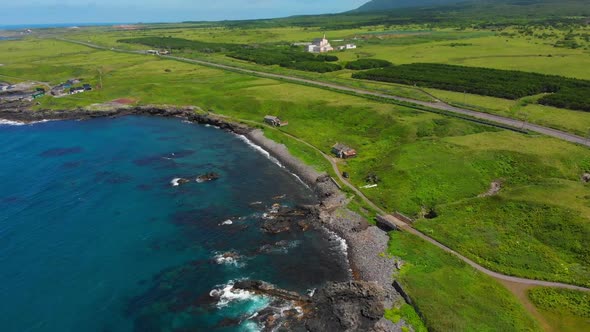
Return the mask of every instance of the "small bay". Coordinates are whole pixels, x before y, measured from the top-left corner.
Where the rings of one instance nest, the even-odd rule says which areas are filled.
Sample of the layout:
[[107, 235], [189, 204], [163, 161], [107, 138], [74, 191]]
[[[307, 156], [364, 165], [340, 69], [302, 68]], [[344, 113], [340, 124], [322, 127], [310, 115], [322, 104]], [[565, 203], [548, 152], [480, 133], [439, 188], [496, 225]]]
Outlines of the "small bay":
[[[132, 116], [123, 118], [82, 121], [54, 121], [31, 125], [0, 125], [0, 298], [0, 329], [7, 332], [34, 331], [234, 331], [259, 329], [247, 317], [270, 304], [270, 299], [251, 294], [224, 292], [233, 281], [244, 279], [264, 280], [280, 287], [304, 293], [330, 281], [343, 281], [349, 278], [348, 267], [339, 241], [320, 229], [270, 235], [259, 229], [272, 204], [291, 206], [316, 203], [313, 193], [291, 173], [248, 145], [240, 137], [214, 128], [187, 123], [177, 119]], [[212, 172], [220, 175], [219, 180], [200, 183], [196, 181], [197, 176]], [[191, 181], [175, 187], [171, 181], [178, 177]], [[223, 296], [211, 297], [212, 292]]]

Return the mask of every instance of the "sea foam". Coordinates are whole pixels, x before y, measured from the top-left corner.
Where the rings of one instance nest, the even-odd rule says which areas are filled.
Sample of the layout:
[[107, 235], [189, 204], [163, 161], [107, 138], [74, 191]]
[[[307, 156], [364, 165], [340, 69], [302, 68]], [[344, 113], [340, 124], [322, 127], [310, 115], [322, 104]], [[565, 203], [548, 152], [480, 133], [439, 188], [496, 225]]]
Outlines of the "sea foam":
[[9, 126], [7, 125], [14, 126], [21, 126], [26, 124], [26, 123], [15, 121], [8, 120], [2, 119], [0, 119], [0, 125], [4, 125]]
[[235, 282], [231, 279], [227, 284], [221, 285], [210, 291], [209, 295], [214, 298], [218, 298], [217, 307], [222, 308], [226, 307], [235, 302], [251, 302], [251, 304], [248, 311], [252, 311], [248, 314], [253, 314], [268, 306], [270, 302], [268, 297], [257, 295], [252, 292], [233, 288]]
[[[237, 135], [238, 138], [243, 141], [250, 147], [257, 151], [273, 162], [275, 164], [284, 169], [288, 170], [278, 159], [274, 157], [267, 151], [265, 149], [254, 143], [245, 136], [243, 135]], [[305, 186], [308, 188], [310, 187], [295, 173], [289, 171], [290, 175], [291, 174]]]

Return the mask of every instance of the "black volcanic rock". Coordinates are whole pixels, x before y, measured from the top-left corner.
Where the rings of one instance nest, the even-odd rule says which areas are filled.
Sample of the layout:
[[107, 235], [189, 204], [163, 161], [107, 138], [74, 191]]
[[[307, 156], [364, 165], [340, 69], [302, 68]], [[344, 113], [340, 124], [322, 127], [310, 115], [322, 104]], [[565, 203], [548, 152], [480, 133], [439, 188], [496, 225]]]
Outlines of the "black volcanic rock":
[[385, 309], [383, 304], [385, 292], [381, 287], [374, 283], [359, 281], [353, 281], [341, 283], [331, 283], [316, 292], [312, 299], [314, 307], [311, 314], [306, 323], [308, 330], [313, 332], [334, 331], [370, 331], [374, 330], [375, 326], [384, 315]]

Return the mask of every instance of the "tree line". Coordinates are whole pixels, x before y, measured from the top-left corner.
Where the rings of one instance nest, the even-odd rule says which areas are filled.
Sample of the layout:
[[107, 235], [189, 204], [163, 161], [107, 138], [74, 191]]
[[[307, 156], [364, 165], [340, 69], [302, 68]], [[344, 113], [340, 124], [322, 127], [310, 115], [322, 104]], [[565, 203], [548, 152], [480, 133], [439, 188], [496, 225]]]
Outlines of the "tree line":
[[153, 48], [160, 49], [185, 50], [192, 50], [204, 53], [218, 53], [236, 50], [244, 47], [244, 45], [227, 43], [217, 43], [207, 42], [170, 37], [141, 37], [137, 38], [123, 39], [116, 41], [118, 42], [132, 44], [139, 44], [148, 46]]
[[345, 67], [346, 68], [352, 70], [362, 70], [388, 67], [392, 65], [392, 63], [386, 60], [374, 59], [359, 59], [359, 60], [348, 62]]
[[528, 96], [544, 93], [552, 93], [540, 99], [539, 103], [564, 108], [586, 111], [590, 111], [590, 81], [573, 79], [557, 76], [525, 72], [440, 64], [416, 63], [366, 71], [353, 74], [353, 78], [395, 83], [440, 89], [510, 99], [518, 99]]
[[305, 71], [317, 72], [321, 73], [337, 71], [342, 69], [341, 65], [333, 63], [339, 60], [338, 57], [331, 55], [315, 55], [311, 53], [303, 52], [299, 49], [292, 48], [290, 49], [263, 48], [245, 48], [229, 53], [228, 56], [233, 58], [265, 65], [278, 65], [282, 67]]

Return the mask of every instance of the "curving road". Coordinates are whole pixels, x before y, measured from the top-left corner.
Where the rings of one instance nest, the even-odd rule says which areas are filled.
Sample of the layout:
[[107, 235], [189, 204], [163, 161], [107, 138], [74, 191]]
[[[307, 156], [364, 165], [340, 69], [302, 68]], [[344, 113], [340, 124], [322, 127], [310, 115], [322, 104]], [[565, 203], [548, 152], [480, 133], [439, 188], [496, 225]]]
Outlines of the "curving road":
[[[441, 102], [426, 102], [390, 95], [334, 84], [289, 76], [256, 71], [205, 61], [172, 56], [160, 56], [163, 58], [170, 59], [238, 72], [269, 78], [302, 83], [315, 86], [326, 87], [336, 90], [356, 93], [362, 95], [367, 95], [415, 104], [441, 110], [469, 116], [475, 118], [494, 122], [514, 127], [526, 129], [567, 141], [584, 145], [590, 147], [590, 141], [582, 137], [561, 131], [512, 119], [455, 107]], [[477, 270], [489, 276], [499, 280], [532, 286], [538, 286], [560, 288], [584, 291], [590, 291], [590, 288], [562, 283], [522, 278], [506, 275], [489, 270], [425, 234], [417, 230], [406, 223], [396, 218], [383, 210], [366, 197], [362, 192], [343, 177], [338, 167], [336, 160], [308, 142], [291, 134], [281, 131], [285, 135], [319, 152], [331, 165], [339, 180], [359, 196], [366, 203], [401, 229], [417, 236], [447, 252], [454, 255]], [[147, 54], [142, 51], [128, 51], [108, 48], [88, 43], [63, 39], [58, 40], [74, 43], [98, 49], [137, 54]]]
[[375, 204], [368, 198], [357, 188], [341, 175], [336, 159], [326, 154], [318, 148], [304, 140], [293, 135], [280, 130], [283, 134], [313, 149], [322, 155], [332, 166], [340, 181], [357, 194], [366, 203], [387, 219], [392, 222], [401, 230], [406, 231], [421, 238], [445, 251], [454, 255], [477, 270], [496, 279], [531, 286], [538, 286], [568, 289], [582, 291], [590, 291], [590, 288], [557, 282], [529, 279], [506, 275], [492, 271], [482, 266], [416, 229], [383, 210]]
[[[206, 61], [173, 56], [159, 56], [165, 59], [169, 59], [211, 67], [268, 78], [314, 86], [329, 88], [333, 90], [380, 98], [417, 105], [487, 121], [512, 127], [535, 132], [570, 142], [590, 147], [590, 139], [566, 132], [501, 116], [455, 107], [440, 101], [434, 102], [428, 102], [387, 94], [325, 82], [291, 76], [258, 71]], [[102, 50], [108, 50], [121, 53], [142, 54], [148, 54], [144, 51], [130, 51], [106, 47], [84, 42], [66, 39], [58, 38], [58, 40], [64, 41]]]

